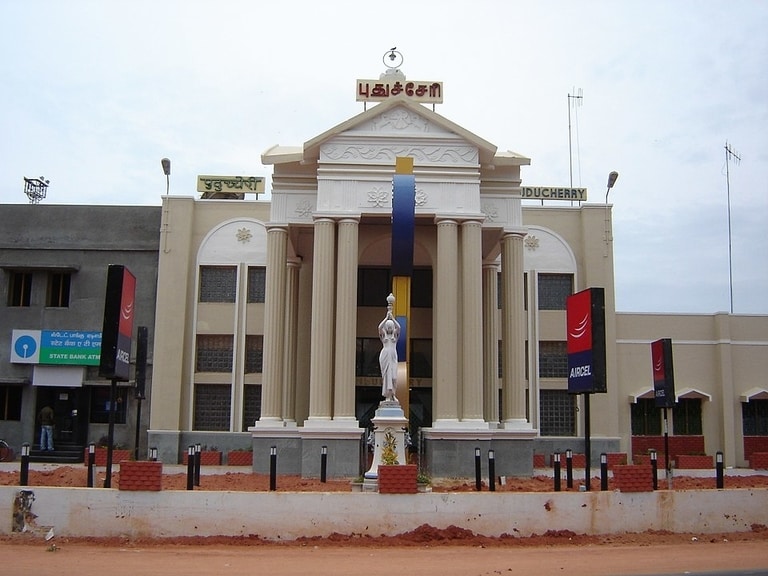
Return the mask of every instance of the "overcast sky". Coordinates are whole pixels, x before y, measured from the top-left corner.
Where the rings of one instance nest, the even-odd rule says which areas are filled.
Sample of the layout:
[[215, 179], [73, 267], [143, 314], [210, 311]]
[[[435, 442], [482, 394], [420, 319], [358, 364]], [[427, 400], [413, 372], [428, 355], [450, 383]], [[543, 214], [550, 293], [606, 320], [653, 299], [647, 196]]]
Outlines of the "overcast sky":
[[[402, 70], [409, 79], [444, 82], [444, 101], [435, 111], [504, 150], [512, 150], [532, 159], [523, 170], [523, 185], [588, 187], [591, 202], [605, 202], [607, 174], [614, 169], [621, 174], [608, 199], [613, 204], [617, 306], [618, 311], [708, 313], [730, 310], [729, 239], [731, 244], [734, 312], [768, 314], [768, 2], [757, 0], [581, 0], [559, 1], [461, 0], [362, 2], [336, 0], [269, 2], [138, 0], [0, 1], [0, 203], [25, 203], [23, 176], [50, 179], [46, 204], [160, 204], [167, 187], [159, 159], [171, 158], [170, 194], [194, 195], [197, 174], [270, 176], [272, 167], [261, 165], [261, 154], [274, 144], [300, 145], [363, 110], [355, 100], [355, 79], [376, 78], [384, 71], [383, 54], [395, 45], [405, 58]], [[726, 178], [726, 141], [742, 159], [728, 163], [730, 178]]]

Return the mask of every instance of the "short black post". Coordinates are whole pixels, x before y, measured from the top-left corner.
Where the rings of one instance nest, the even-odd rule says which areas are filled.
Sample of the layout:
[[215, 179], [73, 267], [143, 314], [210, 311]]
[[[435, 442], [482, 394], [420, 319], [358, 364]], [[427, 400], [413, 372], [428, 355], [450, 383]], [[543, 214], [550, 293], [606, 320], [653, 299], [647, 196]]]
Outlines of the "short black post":
[[476, 487], [476, 491], [481, 491], [481, 451], [478, 446], [475, 450], [475, 465]]
[[657, 450], [650, 450], [650, 458], [652, 473], [652, 477], [653, 489], [654, 491], [658, 490], [658, 471]]
[[95, 443], [91, 442], [88, 448], [88, 459], [87, 482], [87, 487], [91, 488], [94, 487], [95, 453]]
[[322, 446], [321, 448], [320, 479], [321, 483], [325, 483], [327, 476], [327, 446]]
[[194, 490], [194, 482], [195, 460], [195, 446], [193, 445], [188, 446], [187, 461], [187, 490]]
[[201, 460], [202, 448], [200, 443], [196, 443], [195, 447], [194, 470], [194, 482], [195, 486], [200, 486], [200, 480]]
[[554, 487], [554, 491], [558, 492], [561, 491], [561, 453], [553, 453], [553, 467]]
[[149, 450], [149, 460], [152, 461], [157, 461], [157, 447], [151, 447]]
[[488, 455], [489, 485], [489, 489], [491, 492], [495, 492], [495, 454], [494, 450], [489, 450]]
[[277, 458], [277, 450], [275, 445], [270, 448], [270, 491], [276, 491], [276, 480]]
[[716, 485], [717, 489], [724, 489], [724, 473], [723, 452], [719, 451], [716, 454]]
[[566, 449], [566, 485], [568, 489], [573, 489], [573, 473], [572, 458], [573, 454], [571, 449]]
[[21, 486], [29, 486], [29, 473], [30, 445], [27, 443], [22, 444], [21, 457], [20, 479], [19, 484]]
[[600, 456], [601, 478], [601, 491], [608, 491], [608, 471], [607, 454], [602, 452]]

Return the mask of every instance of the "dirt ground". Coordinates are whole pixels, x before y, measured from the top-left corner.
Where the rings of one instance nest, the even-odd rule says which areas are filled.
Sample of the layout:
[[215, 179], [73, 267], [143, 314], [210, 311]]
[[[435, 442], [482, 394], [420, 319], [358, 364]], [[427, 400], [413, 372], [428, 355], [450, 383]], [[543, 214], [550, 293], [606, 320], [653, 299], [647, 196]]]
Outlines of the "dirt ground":
[[[530, 537], [485, 537], [455, 526], [440, 530], [426, 524], [409, 533], [391, 537], [369, 537], [333, 535], [327, 538], [304, 538], [280, 545], [253, 537], [175, 538], [170, 539], [70, 538], [55, 537], [50, 541], [26, 534], [0, 537], [4, 565], [15, 574], [61, 574], [61, 562], [76, 562], [79, 576], [134, 574], [186, 575], [254, 572], [282, 575], [303, 574], [342, 576], [348, 574], [390, 574], [402, 569], [422, 574], [458, 575], [525, 574], [643, 574], [671, 572], [768, 568], [768, 511], [765, 524], [754, 524], [750, 532], [723, 534], [677, 534], [653, 532], [597, 536], [578, 535], [568, 531], [551, 531]], [[248, 471], [212, 473], [210, 469], [201, 475], [199, 490], [269, 491], [269, 476]], [[29, 470], [29, 486], [86, 486], [86, 466], [61, 466], [48, 470]], [[277, 491], [349, 492], [350, 479], [323, 482], [296, 476], [278, 476]], [[496, 491], [537, 492], [553, 491], [553, 478], [545, 476], [529, 478], [508, 478], [505, 485], [496, 484]], [[768, 475], [726, 476], [725, 488], [768, 488]], [[673, 479], [673, 490], [715, 488], [715, 479], [678, 476]], [[434, 492], [474, 492], [475, 481], [457, 479], [434, 482]], [[170, 473], [163, 476], [163, 490], [186, 490], [186, 473]], [[0, 472], [0, 485], [19, 485], [19, 471]], [[97, 468], [96, 486], [103, 486], [105, 471]], [[119, 472], [114, 472], [111, 486], [119, 488]], [[600, 488], [599, 478], [592, 478], [592, 491]], [[659, 480], [660, 488], [666, 488], [666, 480]], [[579, 480], [575, 480], [573, 490], [578, 490]]]

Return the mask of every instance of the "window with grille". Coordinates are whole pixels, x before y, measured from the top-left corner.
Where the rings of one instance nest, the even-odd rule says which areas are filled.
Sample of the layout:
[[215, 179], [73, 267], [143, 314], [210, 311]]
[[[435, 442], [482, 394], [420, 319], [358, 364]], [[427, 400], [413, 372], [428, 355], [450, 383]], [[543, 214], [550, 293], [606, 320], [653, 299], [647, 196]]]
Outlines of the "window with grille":
[[237, 275], [237, 269], [233, 266], [200, 266], [200, 279], [199, 302], [218, 302], [231, 303], [235, 302]]
[[263, 365], [263, 335], [246, 335], [245, 373], [249, 374], [254, 373], [261, 373]]
[[542, 436], [574, 436], [576, 432], [576, 396], [569, 393], [565, 390], [540, 390], [540, 432]]
[[417, 378], [432, 378], [432, 339], [412, 339], [410, 342], [409, 366], [410, 372], [410, 377]]
[[194, 430], [228, 431], [230, 427], [231, 387], [227, 385], [215, 384], [196, 384], [194, 395], [194, 417], [193, 426]]
[[743, 433], [746, 436], [768, 436], [768, 400], [757, 399], [753, 399], [748, 402], [742, 403]]
[[29, 307], [31, 304], [32, 272], [10, 272], [9, 276], [8, 297], [8, 306], [15, 307]]
[[71, 274], [67, 272], [51, 272], [48, 277], [47, 307], [68, 307], [70, 298], [70, 288]]
[[247, 303], [265, 303], [266, 268], [265, 267], [248, 267]]
[[0, 420], [17, 421], [21, 421], [22, 395], [23, 387], [16, 385], [0, 385]]
[[631, 411], [631, 427], [632, 435], [660, 435], [662, 430], [661, 421], [661, 409], [656, 407], [654, 399], [639, 398], [637, 402], [630, 405]]
[[355, 373], [356, 377], [381, 377], [379, 358], [379, 354], [382, 348], [382, 344], [378, 338], [356, 338], [356, 356]]
[[[91, 393], [90, 404], [90, 423], [96, 423], [105, 424], [109, 422], [111, 403], [111, 386], [93, 386], [89, 388]], [[129, 387], [117, 387], [116, 391], [115, 412], [115, 423], [120, 424], [125, 424], [127, 411]]]
[[566, 310], [566, 298], [573, 293], [573, 274], [538, 274], [538, 310]]
[[695, 399], [679, 399], [673, 410], [673, 431], [675, 435], [702, 435], [702, 413], [701, 400], [697, 398]]
[[256, 421], [260, 419], [261, 413], [261, 385], [245, 385], [244, 389], [243, 408], [243, 418], [242, 429], [245, 430], [249, 427], [254, 425]]
[[566, 341], [541, 341], [539, 344], [539, 376], [543, 378], [568, 378], [568, 368], [567, 345]]
[[233, 335], [198, 335], [197, 339], [196, 372], [231, 372], [233, 364]]

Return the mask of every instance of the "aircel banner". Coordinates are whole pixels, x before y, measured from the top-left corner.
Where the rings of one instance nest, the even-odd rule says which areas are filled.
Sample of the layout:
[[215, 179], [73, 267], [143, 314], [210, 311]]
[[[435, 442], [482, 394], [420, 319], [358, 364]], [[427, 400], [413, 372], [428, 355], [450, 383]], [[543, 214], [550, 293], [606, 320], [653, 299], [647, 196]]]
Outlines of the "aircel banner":
[[108, 272], [104, 314], [102, 352], [99, 372], [100, 376], [116, 380], [129, 381], [130, 355], [132, 343], [132, 330], [135, 311], [135, 288], [136, 280], [132, 273], [122, 265], [109, 265]]
[[604, 288], [589, 288], [568, 297], [566, 303], [567, 327], [568, 381], [568, 393], [597, 393], [606, 392], [605, 328]]
[[667, 408], [674, 407], [675, 399], [674, 373], [672, 355], [672, 342], [670, 338], [663, 338], [651, 343], [651, 348], [655, 406], [661, 408]]

